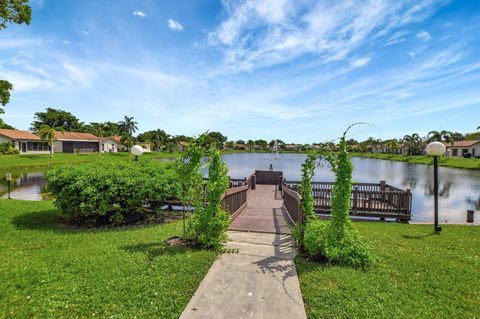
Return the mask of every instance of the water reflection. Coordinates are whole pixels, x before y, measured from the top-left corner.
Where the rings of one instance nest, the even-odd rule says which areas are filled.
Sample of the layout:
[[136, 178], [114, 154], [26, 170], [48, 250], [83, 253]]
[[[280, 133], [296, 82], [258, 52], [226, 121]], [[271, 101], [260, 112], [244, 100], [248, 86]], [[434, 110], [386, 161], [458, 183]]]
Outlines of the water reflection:
[[[44, 176], [44, 171], [36, 171], [32, 172], [24, 171], [19, 172], [12, 172], [11, 191], [11, 198], [15, 199], [30, 200], [43, 200], [48, 198], [48, 194], [45, 194], [46, 190], [46, 184]], [[0, 181], [0, 198], [8, 198], [8, 190], [6, 178], [5, 174], [3, 174], [2, 178]]]
[[[412, 222], [431, 222], [433, 218], [433, 166], [409, 164], [405, 163], [364, 158], [353, 158], [354, 171], [353, 176], [354, 181], [377, 183], [382, 180], [393, 186], [411, 190], [413, 200], [412, 213]], [[439, 167], [440, 180], [439, 191], [440, 221], [450, 223], [464, 223], [466, 219], [466, 211], [473, 209], [480, 213], [480, 171], [463, 170]], [[254, 169], [267, 170], [271, 163], [274, 170], [282, 170], [286, 178], [291, 181], [300, 180], [301, 173], [300, 168], [306, 156], [302, 154], [279, 154], [278, 158], [266, 153], [239, 153], [222, 155], [230, 170], [229, 175], [233, 178], [243, 178], [249, 176]], [[33, 171], [12, 172], [13, 185], [12, 198], [40, 200], [45, 198], [45, 187], [44, 172], [38, 169]], [[315, 181], [334, 181], [334, 176], [327, 164], [323, 163], [321, 167], [317, 167]], [[7, 198], [5, 175], [2, 172], [0, 183], [0, 197]]]

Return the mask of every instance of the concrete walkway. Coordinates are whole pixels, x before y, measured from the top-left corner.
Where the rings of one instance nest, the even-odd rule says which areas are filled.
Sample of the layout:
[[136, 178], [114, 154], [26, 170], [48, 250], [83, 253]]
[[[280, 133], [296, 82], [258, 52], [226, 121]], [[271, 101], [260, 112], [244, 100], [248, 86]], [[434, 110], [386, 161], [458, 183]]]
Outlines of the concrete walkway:
[[306, 318], [303, 301], [293, 258], [296, 253], [290, 234], [279, 234], [230, 231], [229, 235], [230, 241], [226, 244], [227, 248], [238, 249], [238, 253], [227, 253], [222, 255], [212, 266], [184, 311], [180, 317], [184, 319], [199, 318], [287, 318], [291, 319], [300, 318]]

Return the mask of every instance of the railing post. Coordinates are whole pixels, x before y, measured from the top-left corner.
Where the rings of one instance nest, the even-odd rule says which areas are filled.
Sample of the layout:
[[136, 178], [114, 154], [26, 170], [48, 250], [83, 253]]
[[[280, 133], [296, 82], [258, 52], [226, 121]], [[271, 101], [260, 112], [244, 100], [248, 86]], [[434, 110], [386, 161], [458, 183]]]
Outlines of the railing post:
[[380, 189], [381, 191], [385, 191], [386, 187], [386, 182], [384, 181], [380, 181]]
[[283, 183], [283, 177], [284, 176], [280, 175], [279, 180], [279, 191], [282, 191]]
[[252, 178], [252, 185], [251, 189], [254, 189], [252, 190], [256, 189], [256, 175], [253, 175]]
[[353, 199], [353, 206], [352, 208], [355, 213], [357, 210], [358, 205], [357, 207], [358, 193], [357, 195], [358, 191], [358, 186], [355, 186], [354, 188], [353, 197], [354, 201]]

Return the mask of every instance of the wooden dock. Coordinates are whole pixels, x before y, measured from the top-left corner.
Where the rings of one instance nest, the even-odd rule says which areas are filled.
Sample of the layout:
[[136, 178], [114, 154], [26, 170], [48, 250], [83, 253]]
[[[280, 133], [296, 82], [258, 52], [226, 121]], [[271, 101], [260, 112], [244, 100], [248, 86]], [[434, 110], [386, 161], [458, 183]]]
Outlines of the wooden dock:
[[[291, 182], [285, 181], [282, 172], [276, 171], [261, 171], [257, 170], [247, 178], [231, 180], [231, 187], [225, 192], [222, 203], [224, 208], [232, 213], [232, 221], [230, 230], [288, 234], [290, 231], [288, 226], [290, 222], [302, 222], [304, 218], [301, 208], [301, 198], [298, 192], [299, 182], [295, 181]], [[356, 183], [352, 184], [351, 215], [364, 217], [375, 218], [382, 220], [391, 219], [407, 223], [411, 217], [412, 196], [409, 190], [403, 190], [387, 184], [382, 181], [378, 183]], [[312, 187], [314, 202], [314, 207], [317, 213], [330, 213], [333, 183], [323, 182], [313, 182]]]
[[275, 185], [257, 185], [255, 189], [250, 191], [248, 194], [245, 208], [236, 217], [232, 222], [228, 230], [284, 234], [290, 234], [289, 225], [291, 221], [286, 210], [283, 206], [283, 198], [281, 193]]

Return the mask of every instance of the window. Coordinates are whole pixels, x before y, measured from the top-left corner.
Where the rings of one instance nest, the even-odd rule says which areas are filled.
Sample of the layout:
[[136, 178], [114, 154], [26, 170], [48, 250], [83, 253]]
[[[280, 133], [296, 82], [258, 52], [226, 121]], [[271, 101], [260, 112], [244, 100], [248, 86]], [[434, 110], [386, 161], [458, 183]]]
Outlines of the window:
[[458, 156], [458, 149], [454, 148], [453, 150], [452, 148], [452, 156]]
[[464, 148], [463, 150], [462, 148], [462, 156], [468, 153], [468, 149]]
[[27, 142], [27, 151], [49, 151], [49, 147], [48, 143], [44, 142]]

